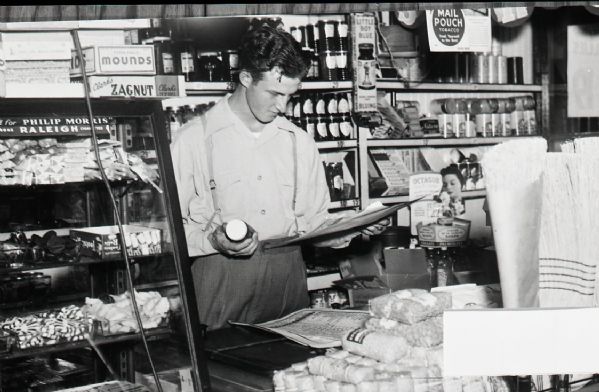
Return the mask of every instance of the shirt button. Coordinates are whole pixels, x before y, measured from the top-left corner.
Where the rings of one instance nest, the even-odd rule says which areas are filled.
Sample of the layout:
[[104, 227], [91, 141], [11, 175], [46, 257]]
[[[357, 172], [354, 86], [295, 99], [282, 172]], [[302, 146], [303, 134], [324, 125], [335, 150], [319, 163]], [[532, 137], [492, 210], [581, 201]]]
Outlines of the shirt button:
[[267, 212], [263, 209], [259, 212], [263, 215], [267, 214], [265, 213]]
[[258, 175], [257, 178], [258, 181], [262, 180], [262, 176], [260, 175]]

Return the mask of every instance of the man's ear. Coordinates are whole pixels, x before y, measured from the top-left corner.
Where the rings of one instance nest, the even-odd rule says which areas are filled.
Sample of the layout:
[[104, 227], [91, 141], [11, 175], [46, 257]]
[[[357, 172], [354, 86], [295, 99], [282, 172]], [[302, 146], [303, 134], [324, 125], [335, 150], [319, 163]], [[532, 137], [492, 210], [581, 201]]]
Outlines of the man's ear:
[[253, 78], [250, 72], [249, 72], [245, 70], [241, 70], [239, 74], [239, 80], [242, 85], [247, 88], [253, 82]]

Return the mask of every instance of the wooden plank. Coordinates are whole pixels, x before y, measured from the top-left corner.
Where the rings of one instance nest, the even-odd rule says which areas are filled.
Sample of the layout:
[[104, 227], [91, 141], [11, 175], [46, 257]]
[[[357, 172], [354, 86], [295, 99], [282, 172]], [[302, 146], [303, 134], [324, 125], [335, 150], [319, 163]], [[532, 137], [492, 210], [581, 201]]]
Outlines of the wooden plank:
[[32, 21], [53, 21], [60, 20], [60, 6], [54, 5], [48, 6], [37, 6], [34, 14], [32, 17]]
[[98, 19], [102, 19], [102, 10], [103, 6], [99, 5], [78, 5], [78, 19], [81, 20]]
[[164, 11], [164, 17], [167, 18], [176, 18], [183, 17], [185, 16], [186, 6], [185, 4], [167, 4]]
[[103, 5], [102, 8], [103, 9], [102, 14], [102, 19], [123, 19], [127, 18], [129, 11], [128, 6], [124, 5], [110, 4], [112, 5]]
[[12, 22], [31, 21], [33, 20], [33, 16], [35, 13], [37, 6], [10, 6], [8, 18], [8, 22]]
[[78, 9], [77, 5], [61, 5], [59, 11], [59, 15], [60, 19], [58, 20], [78, 20]]
[[134, 15], [133, 18], [162, 18], [163, 16], [166, 5], [162, 4], [154, 4], [150, 5], [134, 5], [135, 8], [133, 12]]

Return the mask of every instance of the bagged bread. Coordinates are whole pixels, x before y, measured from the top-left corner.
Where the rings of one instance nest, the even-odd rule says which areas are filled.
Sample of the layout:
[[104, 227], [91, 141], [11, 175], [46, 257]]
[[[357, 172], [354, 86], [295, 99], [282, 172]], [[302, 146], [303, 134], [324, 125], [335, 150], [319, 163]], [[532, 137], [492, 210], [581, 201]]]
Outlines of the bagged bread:
[[402, 336], [407, 340], [410, 345], [420, 347], [431, 347], [441, 344], [443, 340], [443, 320], [442, 316], [435, 316], [414, 324], [404, 324], [397, 321], [384, 318], [370, 318], [364, 325], [366, 328], [393, 335]]
[[358, 328], [348, 332], [342, 339], [342, 345], [343, 349], [355, 354], [360, 355], [386, 363], [393, 362], [402, 358], [408, 354], [410, 350], [410, 346], [405, 338], [381, 333], [363, 328]]
[[311, 358], [308, 361], [308, 367], [310, 374], [324, 376], [332, 380], [357, 384], [374, 378], [375, 369], [371, 367], [360, 366], [351, 364], [341, 359], [337, 359], [326, 356], [321, 356], [317, 357]]
[[442, 292], [436, 293], [431, 293], [422, 289], [405, 289], [375, 298], [370, 301], [370, 312], [374, 317], [385, 318], [398, 321], [405, 324], [413, 324], [431, 317], [438, 316], [446, 309], [451, 309], [451, 294]]

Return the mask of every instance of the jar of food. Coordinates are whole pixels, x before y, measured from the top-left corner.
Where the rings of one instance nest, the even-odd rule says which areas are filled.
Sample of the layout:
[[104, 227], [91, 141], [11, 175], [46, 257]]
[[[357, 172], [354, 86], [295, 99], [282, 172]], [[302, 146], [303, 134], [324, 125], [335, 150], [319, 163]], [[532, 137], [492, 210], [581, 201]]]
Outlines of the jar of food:
[[364, 90], [370, 90], [375, 88], [376, 84], [376, 73], [375, 69], [376, 65], [373, 53], [374, 53], [374, 48], [373, 44], [359, 44], [359, 54], [357, 68], [358, 76], [357, 80], [358, 88]]
[[318, 141], [323, 141], [328, 140], [328, 125], [326, 117], [324, 116], [317, 115], [315, 118], [315, 123], [316, 129], [315, 140]]
[[223, 68], [223, 80], [233, 82], [238, 82], [239, 64], [239, 56], [237, 50], [226, 50], [221, 53]]
[[178, 74], [184, 75], [186, 82], [196, 81], [196, 77], [194, 49], [192, 40], [184, 40], [179, 44], [179, 48], [176, 63], [176, 70]]
[[223, 81], [223, 71], [224, 69], [222, 61], [218, 57], [218, 52], [199, 52], [198, 55], [198, 62], [197, 79], [198, 81], [213, 82]]
[[172, 41], [170, 37], [155, 37], [153, 41], [155, 55], [156, 67], [156, 73], [159, 75], [165, 75], [174, 74], [175, 72], [173, 53]]
[[340, 128], [339, 119], [337, 115], [335, 114], [330, 114], [328, 117], [328, 131], [329, 139], [332, 140], [339, 140], [340, 138]]
[[353, 130], [353, 125], [351, 119], [351, 117], [347, 114], [342, 114], [340, 118], [339, 128], [341, 137], [343, 139], [349, 139], [352, 137], [354, 129]]

